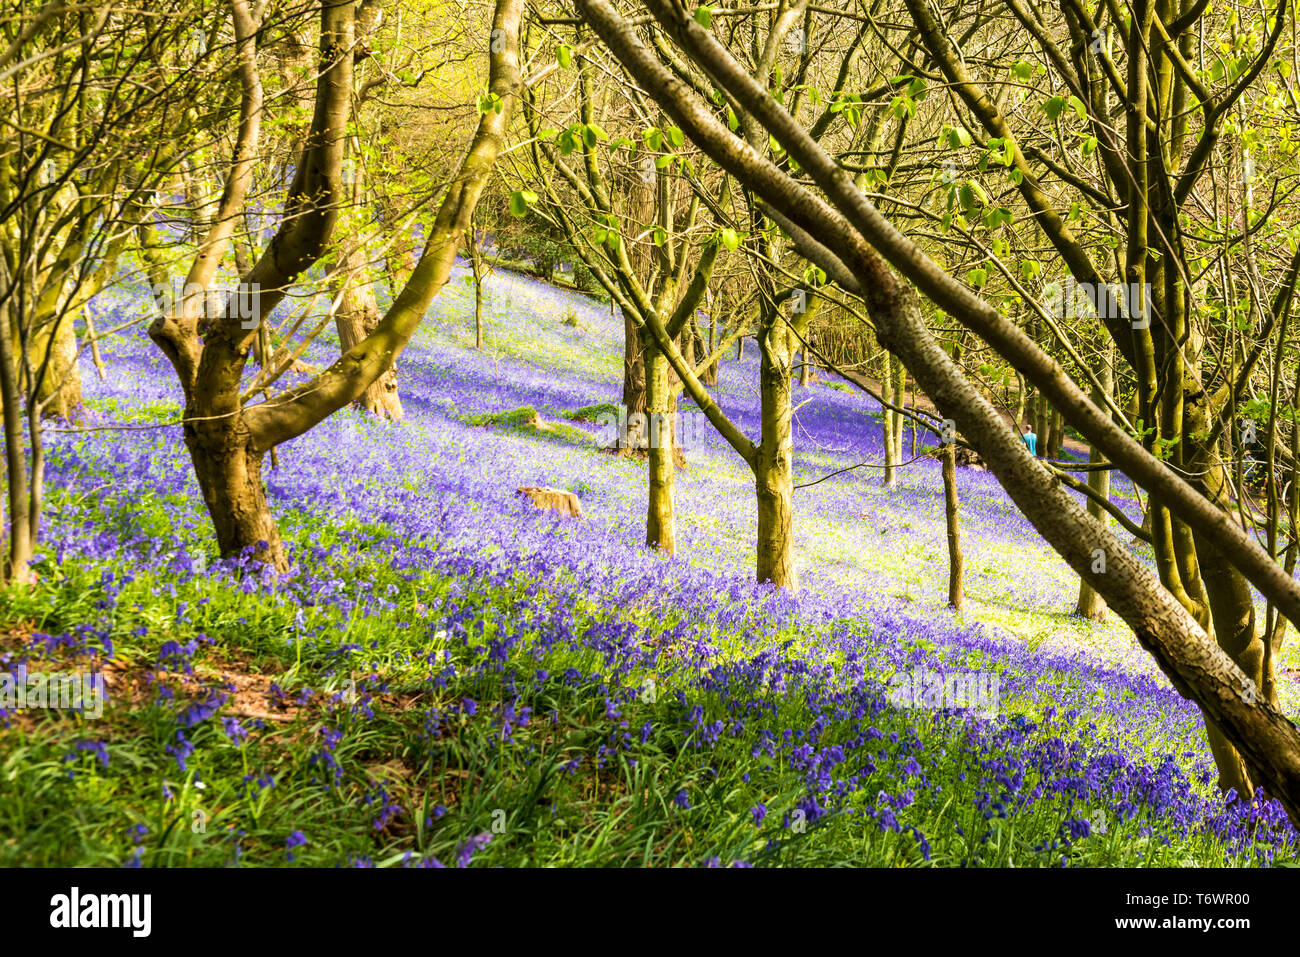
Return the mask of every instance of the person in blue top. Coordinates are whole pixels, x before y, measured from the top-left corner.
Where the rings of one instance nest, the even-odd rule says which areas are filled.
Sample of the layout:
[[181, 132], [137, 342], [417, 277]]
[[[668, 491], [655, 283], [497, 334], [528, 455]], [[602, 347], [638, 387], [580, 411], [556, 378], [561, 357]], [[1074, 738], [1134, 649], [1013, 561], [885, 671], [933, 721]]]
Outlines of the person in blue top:
[[1036, 456], [1036, 443], [1037, 437], [1030, 425], [1025, 425], [1023, 438], [1028, 450], [1032, 455]]

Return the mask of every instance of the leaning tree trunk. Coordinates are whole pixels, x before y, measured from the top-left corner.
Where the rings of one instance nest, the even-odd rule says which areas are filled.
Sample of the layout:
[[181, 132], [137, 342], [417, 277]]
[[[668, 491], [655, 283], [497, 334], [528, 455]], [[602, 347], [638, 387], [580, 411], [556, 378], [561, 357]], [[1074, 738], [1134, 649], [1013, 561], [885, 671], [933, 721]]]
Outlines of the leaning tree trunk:
[[942, 471], [945, 496], [945, 513], [949, 560], [949, 574], [948, 605], [957, 611], [961, 610], [964, 598], [963, 569], [964, 562], [961, 544], [958, 492], [956, 482], [955, 441], [946, 441], [943, 448]]
[[760, 348], [761, 420], [762, 439], [757, 450], [755, 469], [758, 522], [756, 576], [757, 582], [769, 582], [793, 592], [798, 589], [793, 544], [793, 517], [791, 373], [791, 354], [788, 330], [779, 320], [758, 337]]

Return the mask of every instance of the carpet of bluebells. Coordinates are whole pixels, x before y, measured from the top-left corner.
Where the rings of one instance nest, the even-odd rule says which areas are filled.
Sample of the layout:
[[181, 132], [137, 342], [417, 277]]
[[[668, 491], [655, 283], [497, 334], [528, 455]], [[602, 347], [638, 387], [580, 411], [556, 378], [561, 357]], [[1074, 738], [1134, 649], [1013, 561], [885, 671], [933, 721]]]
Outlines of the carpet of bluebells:
[[[1243, 866], [1295, 863], [1299, 838], [1276, 803], [1219, 795], [1199, 713], [1173, 691], [1119, 623], [1091, 624], [1071, 617], [1078, 581], [1038, 538], [987, 473], [960, 470], [969, 606], [960, 617], [943, 608], [947, 572], [938, 463], [923, 456], [887, 491], [869, 464], [796, 492], [797, 596], [752, 583], [755, 518], [752, 476], [715, 435], [691, 451], [677, 482], [679, 555], [669, 558], [644, 548], [645, 465], [598, 450], [595, 423], [574, 411], [618, 399], [623, 327], [606, 305], [500, 270], [488, 281], [486, 349], [473, 350], [472, 293], [457, 274], [399, 365], [406, 422], [385, 424], [348, 409], [280, 449], [266, 483], [294, 564], [284, 577], [218, 555], [179, 432], [178, 388], [140, 323], [103, 343], [106, 379], [85, 358], [86, 421], [49, 430], [49, 502], [36, 587], [0, 596], [0, 668], [104, 673], [110, 693], [102, 718], [60, 711], [0, 712], [0, 864], [412, 866], [530, 865]], [[880, 462], [879, 406], [844, 382], [797, 385], [796, 482], [808, 483], [852, 464]], [[994, 710], [896, 708], [887, 697], [892, 677], [917, 671], [996, 674], [1001, 695]], [[751, 435], [758, 430], [757, 363], [733, 357], [722, 365], [718, 401]], [[585, 509], [579, 520], [532, 508], [514, 493], [523, 484], [571, 489]], [[147, 294], [122, 287], [96, 301], [101, 329], [146, 316]], [[323, 337], [304, 358], [326, 364], [338, 345]], [[1296, 713], [1296, 687], [1287, 673], [1283, 706]], [[1131, 487], [1118, 485], [1117, 499], [1136, 516]]]

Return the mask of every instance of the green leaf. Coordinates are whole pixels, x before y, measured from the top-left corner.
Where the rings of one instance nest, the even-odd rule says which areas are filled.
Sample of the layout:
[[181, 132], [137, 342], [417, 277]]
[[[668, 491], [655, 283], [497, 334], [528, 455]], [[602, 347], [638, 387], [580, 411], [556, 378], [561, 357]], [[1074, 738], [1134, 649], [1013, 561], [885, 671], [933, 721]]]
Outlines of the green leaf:
[[643, 130], [642, 135], [645, 142], [648, 148], [654, 151], [658, 151], [662, 149], [663, 143], [663, 135], [661, 131], [654, 127]]
[[1003, 225], [1009, 224], [1013, 220], [1013, 215], [1010, 210], [1004, 207], [999, 207], [987, 212], [985, 219], [987, 227], [991, 230], [996, 229]]
[[1068, 99], [1068, 103], [1073, 109], [1078, 119], [1082, 121], [1087, 119], [1087, 109], [1084, 103], [1076, 96], [1071, 95]]
[[734, 229], [728, 228], [724, 228], [719, 231], [719, 238], [723, 246], [729, 251], [735, 251], [739, 247], [741, 240], [739, 235]]
[[1057, 96], [1049, 99], [1043, 104], [1043, 108], [1051, 120], [1055, 121], [1063, 111], [1067, 104], [1067, 100], [1063, 97]]
[[572, 48], [566, 44], [560, 44], [558, 48], [558, 61], [561, 68], [567, 70], [572, 69]]
[[684, 144], [684, 135], [681, 129], [675, 126], [668, 126], [666, 131], [670, 144], [675, 148], [681, 148]]
[[713, 14], [713, 8], [707, 5], [703, 5], [695, 9], [693, 16], [694, 20], [700, 25], [706, 29], [710, 28]]
[[537, 194], [531, 191], [524, 190], [512, 192], [509, 199], [509, 208], [512, 215], [516, 217], [522, 217], [526, 215], [528, 210], [529, 205], [536, 202], [538, 198]]
[[976, 288], [982, 288], [986, 283], [988, 276], [987, 270], [978, 267], [967, 272], [967, 279], [968, 283]]

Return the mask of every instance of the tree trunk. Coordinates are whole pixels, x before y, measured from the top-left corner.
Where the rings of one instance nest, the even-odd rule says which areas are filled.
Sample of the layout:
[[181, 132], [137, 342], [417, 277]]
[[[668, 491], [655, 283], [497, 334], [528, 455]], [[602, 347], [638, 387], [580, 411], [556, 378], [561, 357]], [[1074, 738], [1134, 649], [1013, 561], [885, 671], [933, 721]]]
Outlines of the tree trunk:
[[197, 478], [215, 529], [220, 552], [223, 557], [235, 557], [245, 554], [280, 571], [287, 570], [287, 560], [281, 539], [267, 500], [261, 474], [262, 454], [250, 447], [250, 436], [240, 416], [225, 419], [190, 421], [184, 426], [186, 444], [190, 451]]
[[88, 301], [82, 308], [82, 314], [86, 328], [86, 336], [91, 347], [92, 357], [100, 380], [104, 381], [107, 377], [106, 369], [103, 362], [99, 344], [97, 331], [94, 324], [92, 308]]
[[[894, 391], [895, 403], [900, 409], [906, 407], [907, 383], [907, 370], [901, 360], [895, 359], [893, 363], [895, 375]], [[894, 456], [894, 462], [901, 466], [903, 455], [903, 443], [905, 419], [901, 412], [894, 412], [893, 434], [895, 443]]]
[[476, 269], [475, 286], [475, 349], [481, 351], [483, 348], [483, 291], [481, 279]]
[[1054, 459], [1061, 460], [1063, 456], [1063, 448], [1065, 436], [1065, 426], [1062, 413], [1057, 409], [1053, 415], [1053, 433], [1052, 454]]
[[880, 384], [882, 403], [882, 413], [881, 418], [884, 455], [884, 466], [881, 484], [886, 489], [893, 488], [896, 484], [895, 466], [897, 461], [894, 433], [895, 415], [884, 403], [896, 403], [897, 399], [894, 393], [895, 374], [894, 369], [894, 361], [890, 353], [884, 352], [883, 357]]
[[[1106, 603], [1100, 594], [1081, 575], [1079, 592], [1075, 612], [1077, 616], [1099, 622], [1104, 621], [1106, 613]], [[1099, 407], [1104, 407], [1105, 398], [1113, 391], [1112, 353], [1106, 359], [1098, 377], [1102, 389], [1093, 389], [1093, 399]], [[1110, 471], [1098, 469], [1088, 474], [1088, 486], [1101, 497], [1109, 499], [1110, 489]], [[1101, 504], [1089, 498], [1086, 504], [1087, 513], [1104, 528], [1110, 523], [1108, 514]], [[1104, 455], [1094, 446], [1090, 446], [1089, 462], [1095, 464], [1104, 461]]]
[[483, 255], [477, 228], [466, 229], [465, 238], [466, 253], [471, 267], [474, 291], [475, 345], [475, 349], [481, 351], [483, 347], [483, 283], [485, 277]]
[[769, 582], [793, 592], [798, 590], [793, 544], [793, 518], [791, 372], [791, 355], [788, 330], [779, 321], [768, 326], [767, 335], [760, 334], [761, 439], [755, 461], [756, 493], [758, 517], [756, 576], [758, 582]]
[[[633, 415], [639, 415], [643, 418], [647, 408], [647, 373], [645, 357], [645, 345], [640, 331], [632, 319], [624, 315], [625, 345], [624, 378], [622, 400], [630, 424]], [[644, 429], [629, 424], [625, 434], [619, 434], [618, 441], [620, 450], [645, 449], [648, 438]]]
[[[1258, 622], [1252, 593], [1248, 582], [1232, 564], [1227, 561], [1209, 538], [1199, 534], [1194, 536], [1197, 564], [1212, 618], [1213, 635], [1217, 643], [1242, 670], [1249, 681], [1239, 690], [1246, 699], [1261, 698], [1274, 707], [1278, 706], [1273, 677], [1265, 672], [1264, 636]], [[1208, 433], [1208, 419], [1202, 403], [1190, 404], [1185, 431], [1188, 435], [1187, 466], [1192, 473], [1202, 475], [1199, 484], [1206, 497], [1224, 510], [1232, 507], [1220, 448], [1209, 448], [1190, 436]], [[1219, 788], [1235, 788], [1240, 796], [1250, 798], [1254, 784], [1239, 753], [1215, 723], [1206, 715], [1207, 734], [1219, 773]]]
[[671, 389], [671, 379], [668, 361], [653, 342], [648, 342], [644, 354], [646, 374], [646, 405], [649, 443], [648, 482], [649, 486], [647, 516], [646, 544], [670, 554], [676, 554], [674, 505], [676, 398]]
[[[716, 386], [718, 377], [718, 362], [714, 361], [701, 371], [700, 378], [702, 383], [709, 386]], [[709, 320], [707, 354], [711, 356], [717, 347], [717, 327], [715, 317], [710, 313]]]
[[1049, 458], [1047, 446], [1048, 435], [1051, 413], [1049, 404], [1044, 396], [1039, 395], [1035, 407], [1034, 431], [1037, 435], [1036, 453], [1039, 458]]
[[[347, 353], [378, 327], [382, 317], [375, 298], [370, 262], [363, 237], [366, 224], [358, 211], [366, 208], [364, 166], [355, 160], [361, 153], [359, 140], [355, 136], [351, 140], [352, 164], [350, 168], [351, 182], [344, 181], [351, 193], [351, 208], [345, 215], [355, 230], [355, 237], [349, 237], [347, 250], [337, 262], [334, 294], [338, 304], [335, 320], [342, 354]], [[395, 364], [367, 387], [353, 405], [371, 414], [383, 416], [393, 421], [403, 420], [403, 410], [399, 394], [396, 368]]]
[[58, 317], [51, 344], [50, 331], [56, 320], [54, 316], [48, 316], [35, 324], [31, 344], [31, 365], [34, 373], [40, 375], [41, 365], [46, 365], [37, 390], [37, 400], [42, 403], [42, 415], [68, 419], [76, 418], [83, 406], [82, 380], [77, 356], [78, 346], [74, 328], [73, 315]]
[[963, 557], [961, 545], [958, 492], [956, 482], [955, 442], [949, 441], [944, 444], [942, 463], [942, 469], [945, 498], [945, 512], [950, 571], [949, 578], [948, 605], [958, 612], [962, 608], [964, 596], [963, 575]]
[[[346, 354], [376, 329], [382, 319], [369, 277], [369, 265], [363, 248], [358, 246], [347, 253], [338, 264], [338, 277], [335, 283], [335, 296], [340, 300], [335, 318], [341, 353]], [[378, 377], [353, 404], [369, 413], [382, 416], [394, 421], [402, 421], [404, 414], [399, 393], [395, 366]]]
[[[2, 405], [8, 493], [8, 548], [0, 581], [24, 583], [30, 582], [30, 564], [34, 556], [34, 541], [31, 533], [28, 468], [23, 427], [24, 406], [18, 386], [16, 343], [10, 322], [6, 321], [0, 331], [0, 401]], [[11, 309], [6, 307], [0, 313], [0, 319], [7, 319]]]

